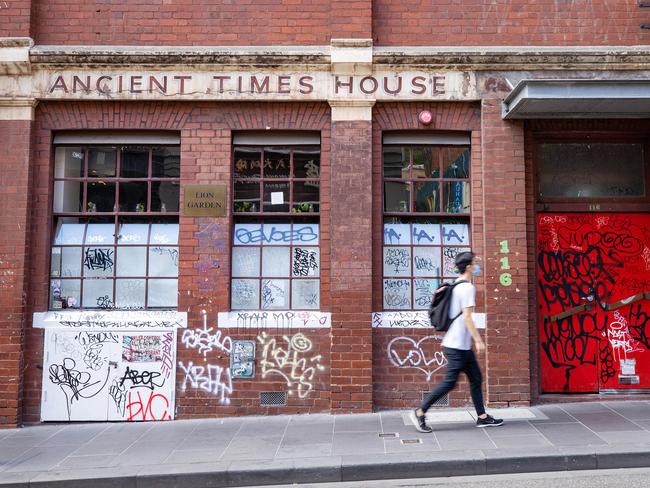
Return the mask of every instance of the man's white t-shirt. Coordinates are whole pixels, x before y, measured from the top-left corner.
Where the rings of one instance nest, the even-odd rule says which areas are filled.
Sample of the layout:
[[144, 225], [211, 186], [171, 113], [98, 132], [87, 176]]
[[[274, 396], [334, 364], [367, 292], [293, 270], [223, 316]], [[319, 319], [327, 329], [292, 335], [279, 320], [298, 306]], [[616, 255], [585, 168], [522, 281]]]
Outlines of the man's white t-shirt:
[[475, 306], [475, 302], [476, 290], [473, 284], [466, 282], [456, 285], [453, 290], [450, 306], [450, 317], [454, 317], [460, 313], [460, 314], [451, 324], [442, 342], [442, 346], [455, 349], [464, 350], [470, 350], [472, 346], [472, 338], [461, 312], [465, 308]]

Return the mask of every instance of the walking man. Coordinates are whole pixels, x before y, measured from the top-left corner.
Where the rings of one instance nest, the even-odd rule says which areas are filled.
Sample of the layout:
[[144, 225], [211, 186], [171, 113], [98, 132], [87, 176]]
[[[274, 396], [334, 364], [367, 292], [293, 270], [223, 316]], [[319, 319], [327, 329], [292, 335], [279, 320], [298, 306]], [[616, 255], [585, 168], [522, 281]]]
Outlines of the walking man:
[[472, 349], [472, 338], [478, 352], [484, 351], [485, 346], [479, 334], [474, 325], [472, 316], [475, 305], [476, 290], [472, 282], [472, 278], [480, 273], [480, 266], [476, 261], [475, 253], [469, 252], [463, 252], [456, 256], [455, 263], [460, 275], [456, 281], [460, 282], [453, 288], [449, 313], [449, 317], [456, 317], [449, 327], [442, 342], [443, 349], [448, 362], [444, 379], [422, 402], [421, 406], [410, 413], [411, 420], [418, 431], [428, 434], [434, 430], [426, 424], [425, 415], [432, 404], [454, 388], [461, 372], [465, 373], [469, 379], [471, 396], [477, 415], [477, 427], [493, 427], [502, 425], [504, 421], [486, 414], [483, 401], [482, 390], [482, 377], [479, 365]]

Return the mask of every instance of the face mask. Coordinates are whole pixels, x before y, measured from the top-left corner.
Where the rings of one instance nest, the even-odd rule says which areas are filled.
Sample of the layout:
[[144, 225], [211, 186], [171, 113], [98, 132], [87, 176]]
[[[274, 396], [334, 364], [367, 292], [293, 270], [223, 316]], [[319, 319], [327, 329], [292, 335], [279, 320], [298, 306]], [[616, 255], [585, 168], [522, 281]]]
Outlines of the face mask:
[[481, 270], [480, 266], [479, 264], [475, 264], [473, 267], [472, 271], [472, 275], [474, 276], [478, 276], [480, 274]]

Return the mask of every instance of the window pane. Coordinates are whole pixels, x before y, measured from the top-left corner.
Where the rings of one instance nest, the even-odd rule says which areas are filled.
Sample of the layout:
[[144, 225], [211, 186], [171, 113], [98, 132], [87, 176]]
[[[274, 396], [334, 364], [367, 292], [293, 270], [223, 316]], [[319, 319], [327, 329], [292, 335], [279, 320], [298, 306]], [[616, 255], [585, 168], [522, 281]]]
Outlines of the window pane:
[[292, 276], [297, 277], [315, 277], [319, 276], [320, 262], [320, 252], [319, 248], [311, 247], [294, 247], [292, 251]]
[[178, 277], [178, 247], [159, 247], [151, 247], [149, 253], [149, 277]]
[[408, 183], [392, 182], [384, 182], [384, 210], [387, 212], [410, 212], [410, 195]]
[[115, 211], [115, 196], [116, 184], [99, 181], [94, 181], [92, 182], [88, 182], [87, 189], [87, 197], [86, 212], [111, 212]]
[[120, 176], [123, 178], [147, 178], [148, 174], [149, 150], [147, 147], [135, 146], [126, 146], [121, 148]]
[[83, 281], [83, 302], [82, 306], [85, 308], [114, 308], [113, 291], [113, 280], [109, 279], [87, 279]]
[[252, 183], [239, 181], [235, 181], [234, 186], [234, 212], [260, 212], [260, 187], [259, 183]]
[[143, 212], [147, 211], [147, 200], [148, 182], [120, 182], [119, 192], [119, 209], [123, 212]]
[[384, 178], [409, 178], [409, 173], [408, 171], [410, 162], [410, 149], [405, 147], [393, 146], [385, 146], [383, 150], [383, 160]]
[[92, 147], [88, 149], [88, 177], [116, 177], [116, 147]]
[[265, 182], [263, 185], [263, 193], [264, 204], [263, 208], [264, 212], [289, 212], [290, 184], [289, 182]]
[[83, 240], [85, 227], [87, 225], [80, 223], [76, 223], [64, 222], [60, 217], [57, 221], [57, 229], [55, 235], [54, 244], [61, 245], [69, 245], [82, 244]]
[[115, 252], [113, 247], [86, 247], [84, 253], [84, 277], [113, 277]]
[[158, 212], [179, 212], [179, 198], [180, 186], [179, 182], [156, 182], [152, 182], [151, 199], [151, 211]]
[[80, 296], [81, 284], [80, 280], [52, 280], [50, 284], [50, 309], [73, 308], [79, 308], [80, 304]]
[[143, 245], [148, 243], [148, 238], [149, 224], [141, 224], [123, 223], [119, 225], [118, 244], [139, 244]]
[[470, 151], [468, 147], [450, 147], [441, 149], [443, 160], [443, 178], [469, 178], [470, 158]]
[[413, 309], [428, 309], [431, 302], [433, 293], [438, 286], [438, 280], [434, 279], [414, 279], [414, 302]]
[[107, 244], [111, 245], [114, 244], [114, 235], [115, 227], [113, 223], [107, 224], [92, 223], [88, 225], [85, 242], [86, 245], [99, 244]]
[[148, 307], [169, 308], [176, 308], [178, 300], [178, 279], [151, 279], [148, 283]]
[[384, 244], [393, 245], [407, 245], [411, 244], [411, 226], [408, 224], [384, 224]]
[[264, 178], [289, 178], [290, 174], [290, 153], [289, 149], [271, 148], [265, 148], [264, 153], [264, 163], [263, 174]]
[[384, 282], [383, 296], [384, 306], [385, 309], [411, 309], [411, 279], [385, 279]]
[[417, 247], [413, 249], [413, 276], [425, 276], [430, 277], [441, 276], [441, 248], [437, 247]]
[[290, 234], [291, 236], [291, 242], [295, 245], [318, 245], [319, 241], [319, 224], [315, 223], [294, 223]]
[[260, 277], [260, 247], [232, 247], [232, 277]]
[[383, 272], [384, 276], [411, 276], [411, 249], [408, 247], [384, 247], [383, 252]]
[[298, 149], [293, 152], [294, 172], [294, 177], [299, 178], [305, 178], [314, 179], [311, 184], [318, 186], [318, 180], [320, 176], [320, 149]]
[[179, 224], [176, 223], [172, 224], [151, 224], [151, 231], [150, 244], [169, 244], [171, 245], [178, 244]]
[[292, 212], [296, 213], [311, 212], [319, 212], [319, 188], [311, 184], [303, 182], [294, 182], [293, 193], [293, 201]]
[[79, 212], [83, 211], [83, 182], [75, 181], [54, 181], [53, 210], [56, 213]]
[[441, 243], [440, 226], [439, 224], [423, 224], [416, 223], [412, 224], [413, 232], [413, 245], [432, 245]]
[[459, 253], [464, 252], [470, 252], [470, 248], [446, 247], [443, 250], [443, 277], [456, 277], [457, 274], [454, 270], [455, 266], [454, 262], [455, 258]]
[[443, 245], [469, 245], [470, 241], [469, 230], [469, 224], [442, 224]]
[[57, 147], [55, 151], [55, 178], [67, 178], [84, 177], [84, 155], [83, 148], [79, 147]]
[[260, 162], [261, 158], [261, 150], [257, 148], [237, 147], [234, 151], [234, 174], [235, 178], [261, 178], [261, 166]]
[[177, 146], [164, 146], [162, 147], [154, 147], [152, 150], [152, 177], [157, 178], [180, 178], [180, 148]]
[[425, 182], [415, 182], [415, 199], [414, 203], [416, 212], [429, 212], [431, 213], [440, 211], [440, 206], [439, 183], [429, 181]]
[[320, 308], [319, 300], [320, 292], [320, 284], [319, 280], [301, 280], [292, 280], [292, 309], [296, 309], [300, 310], [305, 309], [309, 309], [316, 310]]
[[142, 277], [146, 276], [146, 247], [119, 246], [117, 250], [117, 264], [116, 275], [121, 276]]
[[51, 266], [51, 277], [81, 277], [81, 257], [82, 251], [81, 247], [63, 247], [65, 248], [54, 247], [52, 249]]
[[418, 147], [412, 149], [413, 157], [413, 163], [411, 175], [412, 178], [434, 178], [439, 177], [439, 163], [437, 151], [434, 152], [434, 148], [430, 147]]
[[233, 279], [231, 283], [231, 308], [234, 310], [256, 310], [260, 308], [259, 301], [259, 288], [260, 284], [259, 280], [247, 279]]
[[541, 144], [538, 149], [540, 195], [544, 197], [560, 197], [580, 198], [645, 196], [645, 176], [643, 146], [638, 144], [593, 143], [595, 144]]
[[256, 223], [248, 223], [244, 224], [234, 224], [233, 243], [236, 245], [258, 245], [264, 241], [264, 234], [262, 228], [262, 224]]
[[461, 182], [456, 181], [452, 182], [443, 182], [444, 207], [443, 211], [449, 213], [469, 213], [470, 209], [470, 186], [468, 182]]
[[289, 280], [270, 279], [262, 281], [262, 309], [285, 309], [289, 308]]
[[288, 277], [290, 272], [289, 255], [289, 247], [264, 247], [262, 253], [262, 276], [267, 277]]
[[115, 307], [118, 308], [143, 309], [145, 305], [145, 280], [119, 279], [116, 282], [116, 292]]

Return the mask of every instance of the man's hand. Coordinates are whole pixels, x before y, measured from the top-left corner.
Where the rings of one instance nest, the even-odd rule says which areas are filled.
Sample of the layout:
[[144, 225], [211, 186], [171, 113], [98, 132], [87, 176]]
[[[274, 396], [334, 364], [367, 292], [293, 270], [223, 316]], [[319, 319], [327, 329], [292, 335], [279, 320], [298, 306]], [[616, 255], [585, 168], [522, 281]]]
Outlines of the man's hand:
[[475, 343], [476, 349], [478, 353], [482, 352], [485, 348], [485, 346], [481, 338], [477, 339], [479, 340], [475, 340]]

